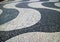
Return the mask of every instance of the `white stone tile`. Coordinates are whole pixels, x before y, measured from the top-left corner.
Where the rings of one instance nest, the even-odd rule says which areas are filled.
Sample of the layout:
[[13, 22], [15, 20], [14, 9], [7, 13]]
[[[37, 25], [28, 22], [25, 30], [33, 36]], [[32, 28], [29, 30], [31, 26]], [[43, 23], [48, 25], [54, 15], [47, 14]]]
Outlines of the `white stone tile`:
[[55, 2], [55, 6], [60, 7], [60, 2], [56, 3]]
[[0, 16], [1, 14], [2, 12], [3, 14], [3, 10], [0, 9]]
[[18, 34], [18, 38], [20, 39], [16, 39], [17, 36], [10, 39], [5, 42], [11, 42], [9, 41], [13, 42], [13, 38], [14, 39], [18, 41], [19, 40], [19, 42], [60, 42], [60, 32], [53, 33], [49, 33], [37, 32], [34, 32], [30, 33], [26, 33], [19, 35]]
[[49, 2], [59, 2], [59, 0], [49, 0]]
[[32, 2], [34, 3], [29, 3], [28, 6], [34, 8], [41, 8], [48, 9], [55, 10], [60, 12], [60, 9], [56, 8], [47, 7], [42, 5], [42, 3], [46, 3], [44, 2]]

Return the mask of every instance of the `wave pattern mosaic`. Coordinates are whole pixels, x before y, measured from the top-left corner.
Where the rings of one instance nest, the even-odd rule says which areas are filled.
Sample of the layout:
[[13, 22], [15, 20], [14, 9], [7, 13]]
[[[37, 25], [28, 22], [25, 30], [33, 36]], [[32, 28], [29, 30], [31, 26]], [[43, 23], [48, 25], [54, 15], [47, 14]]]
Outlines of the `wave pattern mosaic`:
[[0, 42], [60, 42], [60, 0], [14, 0], [12, 1], [16, 1], [18, 2], [4, 3], [0, 3]]

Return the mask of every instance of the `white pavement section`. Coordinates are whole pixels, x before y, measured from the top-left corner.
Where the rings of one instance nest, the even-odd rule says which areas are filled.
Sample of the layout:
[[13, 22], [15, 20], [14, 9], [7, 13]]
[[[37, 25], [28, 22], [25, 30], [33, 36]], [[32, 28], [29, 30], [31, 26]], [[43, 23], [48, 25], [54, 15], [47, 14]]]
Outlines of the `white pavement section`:
[[16, 8], [14, 5], [16, 4], [12, 3], [11, 4], [7, 4], [3, 7], [6, 8], [11, 8], [15, 9], [19, 11], [19, 15], [14, 19], [9, 22], [6, 23], [2, 25], [0, 25], [0, 31], [7, 31], [11, 30], [20, 29], [24, 28], [29, 27], [35, 24], [41, 19], [41, 15], [37, 10], [26, 8]]
[[60, 2], [56, 3], [55, 2], [55, 6], [60, 7]]
[[60, 42], [60, 32], [54, 33], [49, 33], [37, 32], [33, 32], [29, 33], [25, 33], [14, 37], [4, 42]]
[[39, 0], [29, 0], [32, 1], [41, 1]]
[[30, 7], [37, 8], [41, 8], [48, 9], [55, 10], [60, 12], [60, 9], [56, 8], [47, 7], [42, 5], [42, 3], [45, 3], [43, 2], [32, 2], [34, 3], [29, 3], [28, 6]]
[[59, 2], [59, 0], [49, 0], [49, 2]]
[[23, 1], [21, 0], [14, 0], [17, 1]]
[[0, 16], [1, 14], [1, 13], [4, 11], [0, 9]]

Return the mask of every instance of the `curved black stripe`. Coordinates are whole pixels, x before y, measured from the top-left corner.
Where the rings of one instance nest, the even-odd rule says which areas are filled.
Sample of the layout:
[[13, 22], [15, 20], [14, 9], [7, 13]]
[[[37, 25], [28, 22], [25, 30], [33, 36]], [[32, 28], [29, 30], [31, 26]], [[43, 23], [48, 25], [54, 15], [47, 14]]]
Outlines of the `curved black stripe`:
[[31, 8], [27, 5], [30, 3], [33, 3], [31, 2], [21, 2], [23, 3], [19, 3], [15, 5], [16, 7], [21, 8]]
[[42, 1], [50, 1], [48, 0], [39, 0]]
[[55, 6], [54, 4], [58, 2], [45, 2], [47, 3], [42, 3], [43, 6], [52, 8], [56, 8], [60, 9], [60, 7]]
[[17, 17], [17, 16], [19, 13], [19, 11], [15, 9], [9, 9], [5, 8], [7, 9], [3, 8], [3, 4], [1, 4], [0, 3], [1, 7], [0, 7], [2, 11], [3, 9], [3, 13], [1, 13], [0, 18], [0, 25], [1, 25], [12, 20]]

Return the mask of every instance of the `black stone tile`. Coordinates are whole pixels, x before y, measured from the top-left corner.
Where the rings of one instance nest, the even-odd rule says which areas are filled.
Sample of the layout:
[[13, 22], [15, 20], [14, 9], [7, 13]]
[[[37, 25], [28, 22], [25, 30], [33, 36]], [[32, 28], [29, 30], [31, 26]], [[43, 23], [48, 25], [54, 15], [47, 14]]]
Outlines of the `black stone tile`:
[[42, 3], [43, 6], [53, 8], [59, 8], [60, 10], [60, 7], [55, 6], [54, 4], [58, 2], [45, 2], [47, 3]]
[[1, 25], [12, 20], [17, 17], [17, 16], [19, 13], [19, 11], [15, 9], [7, 9], [6, 7], [6, 9], [2, 7], [5, 5], [1, 4], [0, 5], [1, 6], [0, 9], [3, 10], [3, 13], [1, 13], [0, 18], [0, 25]]

